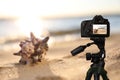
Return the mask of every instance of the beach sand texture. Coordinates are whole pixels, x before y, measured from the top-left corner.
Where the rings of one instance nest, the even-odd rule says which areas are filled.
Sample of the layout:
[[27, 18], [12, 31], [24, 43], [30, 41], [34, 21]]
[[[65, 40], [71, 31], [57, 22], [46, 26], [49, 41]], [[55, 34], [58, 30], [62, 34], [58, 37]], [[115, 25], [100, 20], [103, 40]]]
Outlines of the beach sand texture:
[[[91, 63], [90, 61], [86, 61], [85, 54], [87, 52], [97, 52], [98, 50], [96, 46], [94, 45], [90, 47], [88, 47], [85, 51], [78, 55], [73, 57], [70, 52], [72, 50], [78, 46], [90, 42], [92, 42], [88, 39], [83, 39], [85, 38], [77, 40], [65, 42], [55, 43], [53, 45], [49, 50], [44, 60], [40, 63], [33, 65], [22, 65], [18, 64], [18, 62], [20, 58], [18, 55], [18, 57], [13, 55], [13, 53], [19, 50], [19, 48], [7, 50], [5, 51], [0, 51], [0, 80], [85, 80], [86, 73], [89, 68]], [[116, 34], [106, 39], [106, 47], [105, 45], [106, 51], [106, 56], [105, 63], [106, 61], [105, 70], [107, 70], [107, 74], [110, 80], [119, 80], [120, 78], [120, 45], [119, 40], [120, 42], [120, 38], [119, 34]]]

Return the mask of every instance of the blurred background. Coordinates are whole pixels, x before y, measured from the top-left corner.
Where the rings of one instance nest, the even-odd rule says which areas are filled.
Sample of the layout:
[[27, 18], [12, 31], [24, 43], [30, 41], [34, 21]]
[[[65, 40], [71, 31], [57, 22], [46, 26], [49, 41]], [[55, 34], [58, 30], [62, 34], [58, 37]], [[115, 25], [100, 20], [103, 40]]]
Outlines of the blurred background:
[[75, 40], [80, 38], [80, 27], [81, 21], [91, 19], [96, 15], [102, 15], [110, 21], [111, 29], [111, 34], [115, 34], [120, 32], [120, 0], [0, 0], [0, 50], [7, 50], [10, 48], [16, 48], [16, 43], [18, 47], [18, 42], [26, 37], [29, 37], [29, 33], [32, 32], [38, 37], [41, 37], [50, 36], [50, 40], [49, 43], [51, 44], [56, 42], [67, 41]]
[[[45, 80], [52, 79], [52, 75], [54, 80], [59, 80], [61, 79], [56, 79], [56, 76], [65, 78], [64, 77], [68, 80], [84, 80], [85, 76], [90, 64], [90, 61], [86, 61], [85, 58], [85, 54], [86, 52], [97, 53], [95, 52], [99, 50], [98, 49], [95, 44], [89, 48], [88, 47], [84, 53], [74, 57], [71, 57], [70, 51], [77, 47], [77, 46], [91, 42], [88, 38], [81, 38], [80, 31], [80, 25], [83, 20], [88, 20], [92, 19], [95, 15], [101, 15], [105, 18], [109, 20], [110, 24], [110, 28], [111, 35], [106, 41], [106, 47], [105, 45], [107, 55], [105, 60], [106, 64], [105, 68], [108, 72], [109, 79], [112, 80], [119, 80], [120, 78], [120, 42], [120, 0], [0, 0], [0, 72], [0, 79], [5, 80], [39, 80]], [[14, 56], [13, 53], [17, 52], [20, 50], [19, 43], [23, 40], [30, 37], [30, 32], [34, 33], [36, 37], [41, 38], [43, 38], [47, 36], [50, 36], [49, 45], [50, 48], [45, 57], [46, 60], [41, 64], [38, 66], [33, 67], [35, 68], [29, 67], [24, 67], [22, 66], [20, 67], [14, 64], [18, 63], [21, 57], [19, 56]], [[11, 67], [9, 66], [15, 65], [15, 70]], [[16, 79], [11, 79], [11, 77], [15, 78]], [[2, 75], [4, 77], [1, 77], [1, 73]], [[54, 77], [55, 74], [55, 79]]]

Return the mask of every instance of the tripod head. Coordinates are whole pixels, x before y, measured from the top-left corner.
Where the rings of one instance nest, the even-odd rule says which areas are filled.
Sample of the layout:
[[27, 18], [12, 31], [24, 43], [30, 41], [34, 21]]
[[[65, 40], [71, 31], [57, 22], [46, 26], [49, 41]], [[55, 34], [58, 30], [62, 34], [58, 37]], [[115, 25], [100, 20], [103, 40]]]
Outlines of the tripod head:
[[[105, 47], [104, 49], [105, 43], [105, 37], [91, 37], [90, 40], [94, 41], [90, 43], [88, 43], [85, 45], [81, 45], [73, 50], [71, 52], [72, 55], [74, 56], [82, 52], [88, 47], [94, 44], [98, 47], [99, 51], [98, 53], [94, 54], [87, 53], [86, 55], [86, 59], [89, 60], [92, 58], [91, 62], [95, 62], [96, 64], [96, 60], [93, 59], [98, 59], [99, 58], [101, 60], [105, 58], [106, 57], [105, 52]], [[98, 60], [97, 61], [98, 63]]]

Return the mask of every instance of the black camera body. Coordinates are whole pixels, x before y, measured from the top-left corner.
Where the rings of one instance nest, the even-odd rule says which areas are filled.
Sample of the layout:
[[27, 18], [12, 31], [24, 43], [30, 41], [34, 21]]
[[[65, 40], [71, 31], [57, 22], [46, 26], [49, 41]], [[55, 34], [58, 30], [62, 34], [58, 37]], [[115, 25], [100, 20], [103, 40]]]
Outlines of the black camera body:
[[109, 37], [110, 33], [110, 25], [108, 19], [103, 18], [101, 15], [96, 15], [92, 20], [88, 20], [82, 21], [81, 26], [81, 37]]

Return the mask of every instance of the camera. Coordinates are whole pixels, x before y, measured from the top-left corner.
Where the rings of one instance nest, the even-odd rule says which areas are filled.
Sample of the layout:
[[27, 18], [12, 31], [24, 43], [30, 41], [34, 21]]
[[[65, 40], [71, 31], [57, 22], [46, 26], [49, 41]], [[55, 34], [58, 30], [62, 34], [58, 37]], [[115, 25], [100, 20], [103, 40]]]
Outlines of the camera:
[[96, 15], [92, 20], [88, 20], [82, 21], [81, 26], [81, 37], [109, 37], [110, 33], [110, 25], [108, 19], [103, 18], [101, 15]]
[[[108, 19], [103, 18], [101, 15], [97, 15], [95, 16], [94, 16], [92, 20], [88, 20], [82, 21], [81, 26], [81, 37], [90, 37], [90, 40], [95, 41], [93, 43], [89, 43], [86, 45], [82, 45], [78, 47], [71, 51], [71, 54], [74, 56], [78, 54], [79, 53], [83, 52], [84, 51], [86, 47], [88, 47], [93, 44], [95, 44], [99, 46], [103, 46], [102, 45], [104, 46], [105, 41], [105, 37], [109, 37], [110, 35], [110, 24], [108, 20]], [[100, 48], [102, 47], [97, 47]]]

